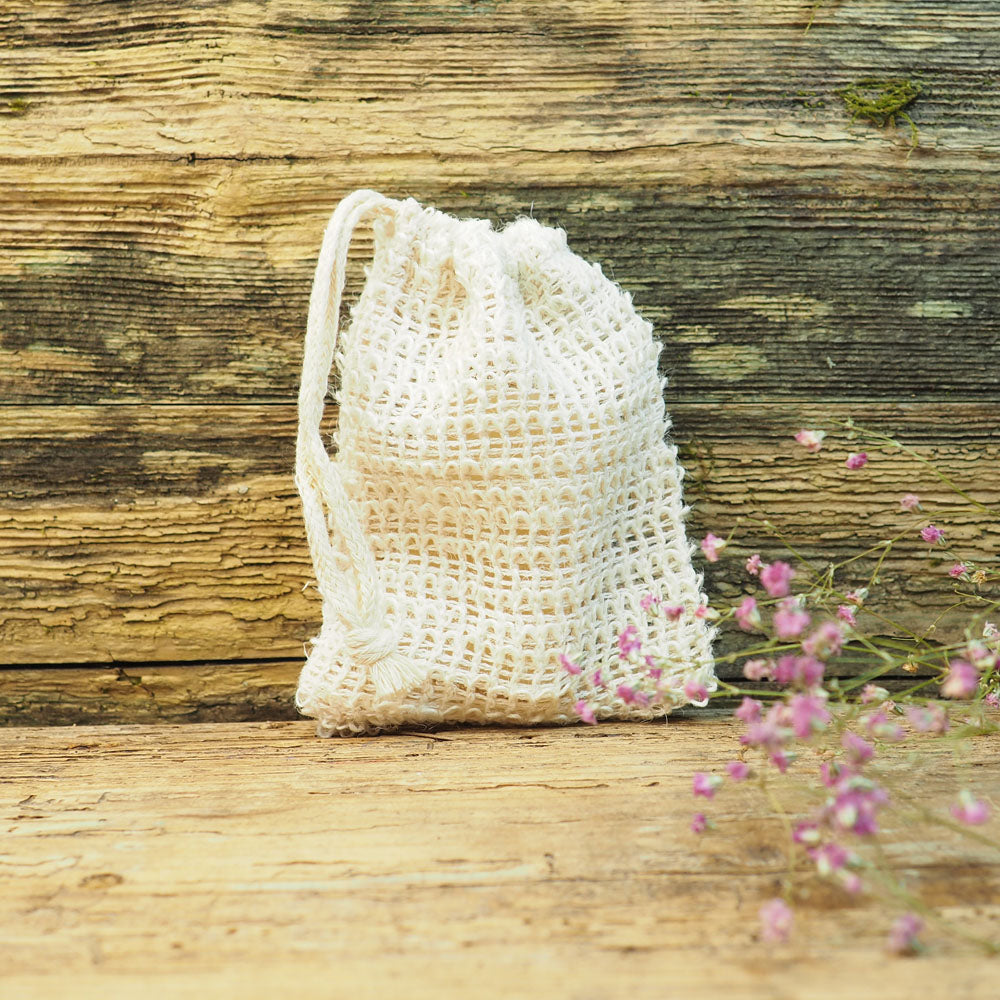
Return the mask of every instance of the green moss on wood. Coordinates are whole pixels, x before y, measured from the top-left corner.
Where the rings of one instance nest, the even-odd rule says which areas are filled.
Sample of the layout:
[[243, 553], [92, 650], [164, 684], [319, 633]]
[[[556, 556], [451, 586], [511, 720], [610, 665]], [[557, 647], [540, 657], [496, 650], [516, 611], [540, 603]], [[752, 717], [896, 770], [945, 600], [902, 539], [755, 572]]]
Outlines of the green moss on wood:
[[922, 88], [920, 84], [908, 78], [898, 77], [872, 77], [858, 79], [839, 91], [851, 116], [851, 122], [861, 118], [881, 127], [894, 126], [897, 116], [910, 125], [912, 146], [918, 145], [918, 130], [912, 119], [904, 110], [920, 95]]

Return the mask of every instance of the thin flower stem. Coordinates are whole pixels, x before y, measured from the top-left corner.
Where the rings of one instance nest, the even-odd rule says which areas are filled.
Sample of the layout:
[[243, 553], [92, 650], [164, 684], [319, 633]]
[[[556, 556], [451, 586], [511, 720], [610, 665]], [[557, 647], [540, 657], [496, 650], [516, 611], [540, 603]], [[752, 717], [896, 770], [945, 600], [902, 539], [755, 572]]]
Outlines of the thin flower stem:
[[788, 876], [787, 880], [789, 889], [794, 885], [795, 875], [795, 856], [793, 830], [790, 818], [785, 810], [774, 794], [767, 781], [765, 768], [761, 767], [758, 784], [773, 812], [777, 815], [783, 826], [785, 831], [787, 848], [786, 852], [788, 868]]
[[908, 455], [925, 466], [943, 483], [957, 495], [966, 500], [980, 511], [995, 516], [1000, 516], [1000, 509], [991, 508], [977, 501], [966, 492], [959, 487], [932, 462], [921, 455], [913, 449], [902, 444], [890, 436], [838, 420], [831, 419], [832, 424], [848, 429], [860, 435], [896, 448]]

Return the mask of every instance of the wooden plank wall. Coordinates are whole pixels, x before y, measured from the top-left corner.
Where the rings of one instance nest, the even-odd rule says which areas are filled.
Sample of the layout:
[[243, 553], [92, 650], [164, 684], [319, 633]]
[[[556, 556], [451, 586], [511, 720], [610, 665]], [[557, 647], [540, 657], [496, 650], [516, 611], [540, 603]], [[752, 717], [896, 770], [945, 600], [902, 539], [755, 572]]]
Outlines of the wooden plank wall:
[[[0, 415], [0, 717], [14, 722], [287, 717], [304, 641], [316, 632], [318, 613], [292, 480], [294, 402], [311, 268], [327, 216], [341, 196], [360, 185], [502, 223], [526, 213], [567, 231], [572, 247], [628, 287], [664, 341], [669, 404], [688, 477], [692, 535], [726, 532], [740, 515], [768, 516], [800, 550], [819, 561], [846, 556], [898, 527], [897, 497], [909, 489], [944, 498], [916, 461], [884, 456], [862, 476], [804, 454], [789, 438], [800, 425], [849, 416], [899, 435], [991, 503], [1000, 500], [996, 401], [1000, 371], [1000, 6], [995, 1], [575, 0], [191, 1], [7, 0], [0, 11]], [[920, 145], [911, 149], [907, 129], [850, 120], [837, 90], [867, 74], [910, 76], [924, 87], [912, 110]], [[907, 623], [922, 624], [949, 606], [948, 589], [928, 578], [925, 546], [904, 544], [883, 569], [884, 602]], [[971, 555], [997, 551], [998, 528], [974, 515], [960, 520], [952, 535]], [[724, 599], [747, 586], [736, 561], [712, 567], [707, 585]], [[776, 556], [781, 546], [751, 528], [742, 541]], [[365, 237], [357, 243], [348, 292], [358, 292]]]

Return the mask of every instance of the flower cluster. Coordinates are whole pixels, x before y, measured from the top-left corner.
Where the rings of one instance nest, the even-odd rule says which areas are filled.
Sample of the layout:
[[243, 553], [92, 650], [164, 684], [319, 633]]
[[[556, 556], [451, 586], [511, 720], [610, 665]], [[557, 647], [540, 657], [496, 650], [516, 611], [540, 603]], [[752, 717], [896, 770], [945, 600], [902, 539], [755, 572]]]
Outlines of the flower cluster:
[[[1000, 724], [982, 714], [1000, 707], [1000, 627], [982, 619], [993, 610], [1000, 614], [1000, 601], [978, 598], [986, 612], [959, 643], [936, 645], [919, 635], [888, 650], [866, 635], [865, 625], [890, 622], [883, 612], [869, 611], [872, 588], [879, 582], [878, 565], [864, 585], [839, 589], [835, 575], [844, 567], [857, 568], [854, 558], [821, 574], [797, 555], [793, 563], [754, 552], [741, 558], [750, 591], [726, 609], [676, 607], [651, 594], [641, 599], [641, 611], [675, 620], [690, 615], [731, 623], [752, 636], [753, 652], [742, 656], [742, 680], [769, 686], [752, 691], [723, 679], [712, 695], [701, 683], [668, 672], [643, 647], [636, 626], [628, 626], [618, 637], [616, 656], [639, 668], [642, 684], [618, 686], [610, 695], [628, 704], [702, 704], [710, 697], [738, 698], [739, 748], [720, 774], [697, 771], [692, 777], [692, 796], [707, 804], [691, 817], [691, 832], [702, 836], [716, 827], [708, 812], [710, 802], [738, 786], [758, 787], [776, 809], [775, 783], [799, 779], [815, 804], [787, 820], [790, 852], [808, 860], [811, 871], [850, 894], [871, 893], [890, 884], [913, 905], [889, 929], [885, 946], [893, 954], [916, 954], [924, 950], [921, 939], [929, 909], [903, 892], [895, 874], [879, 870], [879, 836], [885, 811], [908, 808], [906, 794], [891, 787], [892, 758], [899, 746], [912, 753], [927, 738], [947, 738], [970, 727], [969, 710], [977, 731], [998, 732]], [[917, 517], [893, 539], [876, 547], [883, 559], [895, 542], [907, 538], [950, 563], [945, 580], [981, 588], [1000, 579], [969, 556], [949, 549], [948, 533], [919, 495], [911, 492], [900, 497], [897, 515]], [[988, 825], [992, 815], [990, 803], [967, 787], [957, 788], [946, 815], [933, 817], [959, 830]], [[794, 924], [789, 881], [784, 898], [769, 899], [759, 910], [762, 940], [775, 943], [789, 939]], [[858, 681], [838, 662], [848, 651], [865, 652], [880, 665]], [[735, 528], [725, 539], [709, 532], [700, 543], [706, 561], [715, 564], [734, 543]], [[608, 693], [599, 670], [589, 675], [563, 655], [561, 666], [578, 681]], [[794, 439], [813, 456], [823, 451], [827, 435], [824, 431], [802, 429]], [[848, 438], [867, 437], [871, 445], [902, 448], [896, 440], [848, 425]], [[873, 461], [870, 451], [850, 451], [842, 465], [853, 474]], [[908, 689], [890, 691], [889, 679], [899, 673], [919, 675]], [[595, 723], [595, 704], [583, 697], [575, 707], [583, 721]]]

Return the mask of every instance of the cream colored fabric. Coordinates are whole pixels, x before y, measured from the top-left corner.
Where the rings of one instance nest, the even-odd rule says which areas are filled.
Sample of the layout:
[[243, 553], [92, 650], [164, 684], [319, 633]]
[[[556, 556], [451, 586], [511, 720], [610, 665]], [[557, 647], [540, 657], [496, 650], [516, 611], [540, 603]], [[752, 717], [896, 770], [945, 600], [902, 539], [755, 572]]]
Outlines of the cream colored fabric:
[[[685, 536], [677, 451], [663, 439], [668, 428], [651, 326], [636, 314], [628, 294], [567, 248], [565, 233], [523, 218], [496, 232], [486, 220], [458, 220], [433, 209], [359, 190], [339, 204], [323, 240], [310, 305], [299, 410], [297, 474], [324, 620], [300, 678], [296, 703], [324, 735], [381, 731], [404, 725], [465, 721], [523, 723], [578, 721], [573, 704], [589, 698], [599, 718], [661, 716], [669, 707], [623, 706], [614, 689], [643, 681], [646, 653], [658, 660], [674, 706], [688, 701], [681, 688], [692, 677], [714, 691], [710, 628], [694, 611], [704, 600]], [[361, 295], [338, 344], [338, 319], [351, 234], [362, 224], [374, 227], [374, 254]], [[341, 372], [336, 458], [331, 461], [319, 431], [332, 364]], [[647, 593], [686, 608], [680, 619], [649, 618], [639, 604]], [[638, 626], [643, 656], [619, 659], [616, 637], [629, 624]], [[608, 686], [601, 692], [559, 666], [563, 652], [590, 674], [599, 667]]]

